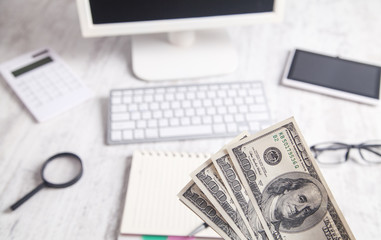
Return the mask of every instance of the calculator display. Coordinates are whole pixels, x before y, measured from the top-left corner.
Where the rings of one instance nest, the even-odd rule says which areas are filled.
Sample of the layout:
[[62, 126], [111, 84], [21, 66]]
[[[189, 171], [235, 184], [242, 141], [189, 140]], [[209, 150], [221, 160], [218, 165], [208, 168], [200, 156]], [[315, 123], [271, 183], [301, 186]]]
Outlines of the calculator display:
[[45, 57], [47, 58], [44, 58], [28, 65], [14, 71], [11, 73], [15, 76], [13, 77], [17, 77], [27, 72], [37, 68], [53, 61], [54, 60], [50, 57]]

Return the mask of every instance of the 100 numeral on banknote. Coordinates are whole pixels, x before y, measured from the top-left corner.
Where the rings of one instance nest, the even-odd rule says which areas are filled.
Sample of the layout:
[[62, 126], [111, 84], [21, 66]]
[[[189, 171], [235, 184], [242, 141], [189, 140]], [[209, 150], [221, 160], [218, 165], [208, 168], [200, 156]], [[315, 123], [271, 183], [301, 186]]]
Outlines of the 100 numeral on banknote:
[[240, 238], [221, 215], [210, 202], [203, 192], [199, 188], [193, 181], [190, 181], [180, 192], [178, 195], [179, 199], [187, 206], [196, 214], [202, 219], [222, 237], [225, 239], [238, 240], [245, 240]]
[[258, 231], [264, 231], [275, 239], [299, 240], [306, 239], [312, 240], [331, 239], [355, 239], [348, 226], [324, 180], [293, 118], [290, 118], [267, 129], [227, 147], [232, 162], [251, 200], [260, 210], [262, 214], [261, 220], [263, 228]]

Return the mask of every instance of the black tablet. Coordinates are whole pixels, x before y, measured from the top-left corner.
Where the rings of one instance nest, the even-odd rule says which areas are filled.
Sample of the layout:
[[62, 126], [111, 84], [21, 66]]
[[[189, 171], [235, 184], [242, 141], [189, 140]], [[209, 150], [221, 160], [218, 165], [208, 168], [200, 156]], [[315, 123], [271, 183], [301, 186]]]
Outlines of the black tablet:
[[380, 66], [362, 63], [316, 53], [296, 49], [292, 51], [288, 59], [282, 81], [284, 85], [295, 87], [355, 101], [370, 104], [378, 104], [380, 99], [380, 90], [381, 70]]

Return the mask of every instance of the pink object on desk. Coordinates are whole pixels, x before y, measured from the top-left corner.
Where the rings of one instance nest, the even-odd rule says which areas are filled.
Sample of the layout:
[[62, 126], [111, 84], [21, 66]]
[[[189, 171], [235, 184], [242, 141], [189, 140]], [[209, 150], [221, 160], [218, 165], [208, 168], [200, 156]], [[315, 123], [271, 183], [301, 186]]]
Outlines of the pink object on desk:
[[168, 236], [168, 239], [166, 240], [193, 240], [196, 238], [194, 237], [187, 237], [173, 236]]

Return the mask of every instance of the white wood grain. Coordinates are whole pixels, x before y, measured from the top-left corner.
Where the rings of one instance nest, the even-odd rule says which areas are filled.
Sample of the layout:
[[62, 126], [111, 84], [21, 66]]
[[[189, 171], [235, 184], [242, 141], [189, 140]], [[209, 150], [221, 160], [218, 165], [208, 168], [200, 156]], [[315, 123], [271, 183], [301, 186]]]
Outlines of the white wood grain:
[[[130, 40], [128, 36], [87, 39], [81, 37], [75, 1], [65, 0], [0, 1], [0, 63], [26, 52], [45, 46], [52, 47], [96, 94], [93, 99], [45, 123], [37, 124], [2, 79], [0, 85], [0, 239], [116, 239], [122, 211], [131, 159], [129, 157], [135, 149], [144, 149], [203, 152], [213, 152], [225, 143], [227, 139], [215, 139], [175, 142], [111, 146], [105, 144], [108, 93], [112, 89], [151, 84], [136, 79], [131, 72], [130, 53]], [[313, 144], [321, 141], [332, 140], [354, 143], [381, 138], [381, 107], [373, 107], [278, 85], [289, 49], [297, 47], [368, 61], [381, 65], [381, 13], [381, 0], [337, 0], [333, 1], [317, 0], [302, 1], [298, 0], [287, 0], [283, 22], [244, 27], [230, 28], [229, 31], [239, 54], [239, 66], [237, 71], [230, 75], [193, 80], [197, 82], [207, 82], [237, 80], [263, 80], [274, 122], [294, 115], [308, 143]], [[381, 166], [371, 167], [348, 163], [334, 168], [322, 168], [323, 173], [356, 238], [361, 240], [378, 239], [381, 222]], [[45, 159], [59, 151], [73, 151], [84, 159], [84, 176], [78, 183], [67, 189], [44, 189], [14, 212], [8, 212], [8, 207], [39, 183], [39, 168]], [[190, 81], [176, 81], [172, 84], [178, 84]]]

